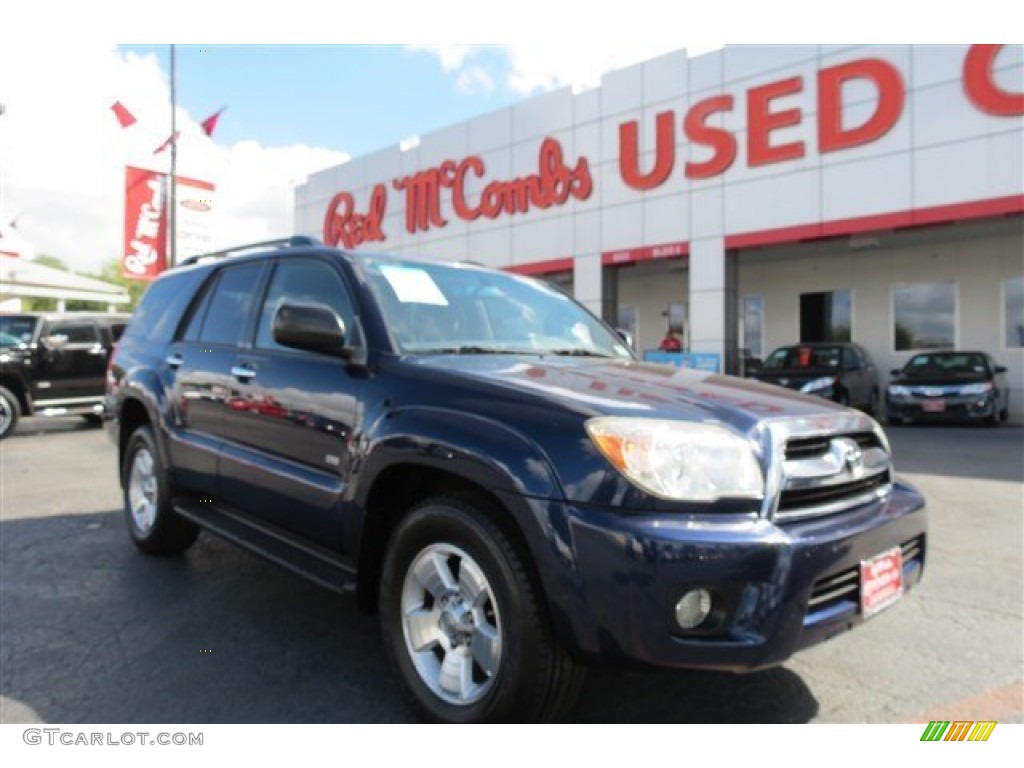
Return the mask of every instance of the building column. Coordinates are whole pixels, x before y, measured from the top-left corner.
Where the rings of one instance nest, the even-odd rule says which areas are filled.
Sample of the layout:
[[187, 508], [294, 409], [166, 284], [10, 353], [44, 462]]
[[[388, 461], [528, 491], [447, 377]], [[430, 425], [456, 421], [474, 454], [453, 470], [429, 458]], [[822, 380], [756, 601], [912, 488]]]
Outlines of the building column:
[[573, 294], [576, 300], [582, 304], [599, 317], [614, 326], [614, 321], [609, 320], [608, 313], [615, 311], [606, 307], [605, 283], [600, 254], [592, 254], [584, 256], [578, 256], [574, 259], [573, 270]]
[[690, 351], [697, 353], [711, 353], [719, 355], [722, 372], [734, 373], [737, 369], [738, 298], [737, 293], [737, 277], [735, 259], [729, 257], [726, 251], [723, 237], [712, 237], [691, 241], [689, 257], [689, 281]]

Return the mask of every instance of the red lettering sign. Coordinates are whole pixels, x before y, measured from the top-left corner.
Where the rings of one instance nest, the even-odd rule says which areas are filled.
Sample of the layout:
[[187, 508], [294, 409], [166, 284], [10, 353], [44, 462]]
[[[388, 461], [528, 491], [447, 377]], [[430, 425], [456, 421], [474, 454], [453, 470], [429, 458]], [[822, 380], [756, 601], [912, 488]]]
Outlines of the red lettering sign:
[[1004, 45], [971, 45], [965, 58], [963, 80], [965, 92], [973, 104], [983, 112], [997, 116], [1011, 116], [1024, 115], [1024, 92], [1010, 92], [1003, 89], [995, 82], [993, 72], [994, 63], [999, 52]]
[[378, 184], [373, 189], [369, 203], [369, 212], [365, 214], [356, 213], [353, 195], [347, 192], [339, 192], [331, 199], [325, 216], [323, 234], [325, 244], [336, 248], [340, 242], [343, 248], [351, 249], [365, 242], [376, 241], [384, 241], [386, 237], [382, 230], [381, 225], [386, 210], [387, 190], [383, 184]]
[[126, 184], [124, 230], [124, 245], [121, 267], [122, 277], [141, 280], [153, 280], [167, 267], [165, 247], [167, 226], [166, 205], [164, 191], [164, 174], [128, 166], [126, 170]]
[[720, 112], [732, 110], [734, 101], [732, 96], [724, 95], [703, 100], [692, 107], [687, 114], [684, 123], [685, 134], [691, 142], [708, 146], [714, 150], [712, 157], [704, 162], [687, 162], [685, 166], [685, 174], [687, 178], [696, 179], [708, 178], [722, 173], [730, 167], [734, 161], [737, 153], [737, 144], [734, 134], [722, 128], [707, 126], [706, 121], [711, 115]]
[[555, 205], [564, 205], [571, 196], [582, 201], [591, 195], [593, 184], [586, 158], [580, 158], [573, 169], [566, 165], [561, 144], [555, 139], [547, 138], [540, 144], [537, 174], [506, 181], [492, 181], [484, 189], [476, 205], [466, 198], [466, 175], [471, 172], [478, 178], [482, 178], [486, 170], [483, 160], [474, 155], [457, 163], [449, 160], [434, 168], [394, 180], [391, 186], [406, 195], [406, 229], [410, 233], [447, 226], [447, 220], [441, 215], [441, 191], [450, 189], [453, 210], [458, 217], [471, 222], [482, 216], [493, 220], [503, 214], [527, 213], [531, 208], [545, 209]]
[[[836, 151], [872, 142], [886, 134], [896, 123], [902, 114], [905, 98], [905, 89], [900, 72], [891, 64], [879, 58], [858, 60], [820, 70], [818, 74], [818, 143], [820, 153]], [[878, 92], [878, 101], [874, 113], [860, 126], [844, 129], [842, 123], [842, 89], [845, 83], [855, 79], [873, 80]]]
[[771, 103], [774, 99], [801, 92], [803, 85], [803, 77], [795, 77], [775, 82], [749, 90], [747, 95], [748, 123], [748, 164], [752, 167], [804, 157], [805, 151], [804, 141], [796, 141], [774, 147], [770, 140], [770, 133], [777, 129], [800, 124], [802, 115], [798, 107], [775, 112], [771, 111]]
[[638, 190], [646, 190], [659, 186], [667, 180], [674, 166], [675, 154], [675, 141], [674, 137], [675, 115], [673, 111], [658, 113], [656, 120], [656, 145], [654, 169], [647, 173], [641, 173], [639, 169], [638, 124], [635, 120], [620, 125], [619, 131], [620, 141], [619, 166], [622, 179], [629, 186]]

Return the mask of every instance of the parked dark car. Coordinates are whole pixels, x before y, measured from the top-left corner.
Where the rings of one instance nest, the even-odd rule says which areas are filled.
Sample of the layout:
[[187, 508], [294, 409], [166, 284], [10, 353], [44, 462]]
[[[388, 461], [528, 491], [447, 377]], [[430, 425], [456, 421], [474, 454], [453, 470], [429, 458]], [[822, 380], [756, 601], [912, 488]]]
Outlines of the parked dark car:
[[795, 652], [846, 630], [897, 601], [921, 576], [926, 554], [926, 515], [922, 496], [892, 474], [889, 443], [879, 425], [862, 413], [749, 380], [640, 362], [612, 330], [559, 290], [535, 280], [479, 267], [348, 253], [292, 239], [252, 253], [181, 266], [151, 285], [112, 360], [108, 408], [131, 538], [144, 553], [171, 554], [187, 550], [202, 527], [339, 592], [354, 592], [361, 607], [380, 612], [384, 645], [411, 701], [429, 719], [458, 722], [552, 718], [571, 703], [588, 662], [748, 671], [780, 664]]
[[774, 350], [752, 376], [758, 380], [826, 398], [840, 404], [860, 408], [871, 414], [878, 413], [880, 394], [878, 371], [867, 351], [859, 344], [826, 342], [822, 343], [806, 343], [778, 348]]
[[50, 416], [79, 415], [97, 424], [101, 423], [103, 402], [106, 388], [105, 374], [112, 349], [128, 322], [128, 316], [120, 314], [66, 313], [0, 313], [0, 440], [14, 432], [20, 416]]
[[942, 351], [916, 354], [902, 368], [891, 371], [893, 377], [886, 391], [886, 415], [890, 423], [907, 423], [920, 420], [937, 420], [982, 421], [995, 425], [1007, 420], [1009, 411], [1009, 389], [1005, 367], [997, 364], [988, 353], [975, 351]]

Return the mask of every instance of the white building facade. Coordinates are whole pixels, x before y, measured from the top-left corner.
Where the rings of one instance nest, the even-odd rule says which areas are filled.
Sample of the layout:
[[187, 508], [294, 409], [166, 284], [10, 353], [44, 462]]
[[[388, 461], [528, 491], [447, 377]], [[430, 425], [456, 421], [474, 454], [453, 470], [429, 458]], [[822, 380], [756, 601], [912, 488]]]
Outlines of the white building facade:
[[725, 371], [736, 372], [745, 357], [765, 357], [774, 347], [803, 341], [854, 340], [869, 350], [882, 372], [901, 366], [915, 350], [938, 348], [985, 349], [1010, 370], [1012, 416], [1024, 416], [1024, 46], [969, 46], [741, 46], [689, 58], [684, 50], [606, 74], [597, 88], [576, 94], [567, 87], [423, 136], [415, 148], [389, 147], [313, 175], [296, 192], [296, 231], [345, 248], [471, 261], [557, 281], [610, 323], [633, 331], [639, 350], [654, 349], [670, 327], [679, 333], [687, 351], [717, 354]]

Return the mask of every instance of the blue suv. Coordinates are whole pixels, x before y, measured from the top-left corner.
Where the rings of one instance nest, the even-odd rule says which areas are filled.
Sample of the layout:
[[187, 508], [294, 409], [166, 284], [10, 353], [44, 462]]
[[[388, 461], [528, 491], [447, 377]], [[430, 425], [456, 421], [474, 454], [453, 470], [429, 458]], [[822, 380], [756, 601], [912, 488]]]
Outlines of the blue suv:
[[297, 238], [181, 265], [153, 283], [122, 339], [109, 371], [106, 414], [118, 452], [128, 528], [139, 549], [159, 556], [184, 552], [203, 528], [379, 611], [387, 651], [411, 701], [427, 719], [456, 722], [554, 719], [572, 703], [587, 663], [748, 671], [780, 664], [796, 651], [846, 630], [897, 601], [920, 579], [926, 554], [926, 518], [922, 496], [895, 476], [886, 435], [870, 416], [824, 400], [741, 378], [641, 363], [617, 334], [559, 290], [539, 281], [474, 266], [343, 252]]

